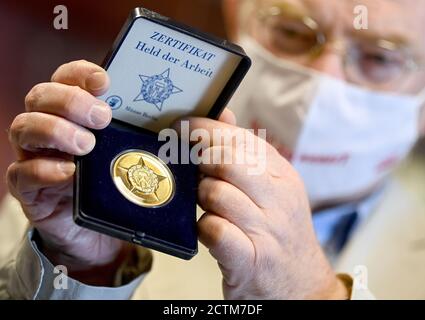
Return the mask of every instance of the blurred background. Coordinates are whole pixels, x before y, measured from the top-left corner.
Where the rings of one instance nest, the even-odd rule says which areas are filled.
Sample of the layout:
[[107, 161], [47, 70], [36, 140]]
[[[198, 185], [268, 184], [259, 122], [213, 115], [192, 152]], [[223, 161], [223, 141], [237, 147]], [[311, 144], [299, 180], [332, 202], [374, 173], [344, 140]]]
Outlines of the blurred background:
[[[10, 149], [7, 140], [7, 129], [15, 116], [24, 110], [24, 97], [31, 87], [40, 82], [49, 81], [51, 75], [59, 65], [74, 60], [85, 59], [100, 64], [109, 50], [116, 36], [126, 19], [131, 9], [142, 6], [221, 37], [225, 37], [224, 25], [221, 15], [220, 0], [126, 0], [120, 1], [112, 0], [96, 1], [70, 0], [52, 1], [48, 0], [38, 1], [24, 1], [0, 0], [0, 7], [0, 70], [2, 75], [0, 82], [0, 175], [4, 177], [7, 166], [13, 159], [13, 154]], [[53, 10], [59, 4], [64, 5], [68, 8], [69, 30], [56, 30], [53, 26], [54, 15]], [[4, 178], [0, 182], [0, 196], [6, 192]]]

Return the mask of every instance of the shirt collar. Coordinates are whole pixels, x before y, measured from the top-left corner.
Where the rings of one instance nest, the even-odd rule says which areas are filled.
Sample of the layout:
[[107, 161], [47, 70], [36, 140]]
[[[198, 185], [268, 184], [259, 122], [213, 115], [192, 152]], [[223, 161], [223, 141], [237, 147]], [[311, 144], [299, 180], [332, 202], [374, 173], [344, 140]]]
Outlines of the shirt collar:
[[313, 216], [313, 223], [318, 240], [322, 245], [328, 242], [332, 235], [334, 228], [343, 217], [357, 211], [358, 217], [356, 224], [357, 227], [362, 222], [366, 220], [377, 206], [383, 195], [384, 188], [382, 188], [366, 198], [358, 202], [345, 204], [335, 207], [315, 212]]

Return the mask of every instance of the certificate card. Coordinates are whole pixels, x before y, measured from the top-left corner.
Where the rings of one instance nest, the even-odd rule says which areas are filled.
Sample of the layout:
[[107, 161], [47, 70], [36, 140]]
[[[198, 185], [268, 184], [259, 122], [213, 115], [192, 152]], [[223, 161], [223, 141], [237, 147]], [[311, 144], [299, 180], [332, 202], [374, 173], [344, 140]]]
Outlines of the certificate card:
[[122, 42], [116, 54], [108, 68], [108, 73], [112, 79], [109, 91], [100, 98], [107, 102], [113, 110], [113, 118], [124, 122], [156, 132], [169, 127], [175, 121], [184, 116], [195, 116], [206, 117], [217, 99], [240, 63], [242, 58], [238, 55], [206, 42], [143, 18], [136, 19], [133, 25]]

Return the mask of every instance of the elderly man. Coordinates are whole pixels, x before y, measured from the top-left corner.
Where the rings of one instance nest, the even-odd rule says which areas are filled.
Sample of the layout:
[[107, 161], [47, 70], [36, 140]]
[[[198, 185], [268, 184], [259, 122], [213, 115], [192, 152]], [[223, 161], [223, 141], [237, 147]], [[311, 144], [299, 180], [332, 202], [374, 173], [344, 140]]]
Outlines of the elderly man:
[[[385, 186], [389, 175], [409, 153], [425, 126], [420, 117], [423, 104], [422, 93], [425, 83], [425, 74], [421, 68], [425, 54], [425, 41], [423, 34], [425, 5], [419, 0], [362, 0], [368, 11], [368, 29], [354, 28], [353, 22], [358, 1], [321, 0], [225, 1], [232, 36], [243, 45], [253, 59], [254, 65], [250, 76], [233, 101], [233, 108], [241, 127], [268, 128], [270, 143], [267, 147], [267, 170], [256, 178], [246, 175], [246, 166], [237, 164], [227, 165], [201, 164], [200, 169], [204, 176], [199, 187], [199, 204], [206, 212], [199, 222], [200, 238], [218, 262], [223, 275], [224, 297], [232, 299], [266, 298], [273, 299], [348, 299], [351, 285], [347, 276], [336, 274], [324, 252], [335, 262], [339, 262], [341, 252], [350, 259], [350, 246], [359, 247], [361, 232], [353, 233], [355, 225], [362, 227], [369, 247], [363, 245], [361, 257], [353, 250], [354, 263], [368, 263], [372, 258], [381, 256], [381, 281], [389, 291], [397, 289], [386, 284], [394, 281], [392, 269], [387, 263], [410, 261], [408, 278], [403, 274], [407, 284], [425, 280], [423, 269], [424, 252], [420, 250], [424, 224], [421, 212], [425, 208], [404, 184]], [[10, 138], [20, 160], [7, 170], [10, 191], [20, 202], [33, 227], [16, 260], [9, 265], [9, 279], [0, 284], [0, 294], [12, 298], [127, 297], [140, 282], [147, 267], [144, 253], [120, 241], [79, 228], [72, 222], [72, 179], [75, 168], [71, 156], [89, 154], [96, 142], [88, 128], [97, 130], [106, 127], [111, 119], [111, 110], [96, 97], [108, 88], [108, 77], [100, 67], [83, 61], [62, 65], [54, 74], [51, 82], [37, 85], [29, 93], [25, 102], [27, 112], [17, 117], [11, 127]], [[392, 221], [404, 221], [403, 227], [412, 225], [413, 234], [407, 238], [408, 228], [395, 242], [381, 243], [391, 238], [377, 232], [383, 211], [389, 212]], [[191, 129], [228, 129], [239, 133], [234, 115], [226, 109], [219, 121], [197, 118], [189, 119]], [[70, 273], [71, 289], [62, 291], [52, 289], [52, 265], [66, 265]], [[409, 194], [397, 209], [389, 205], [388, 198], [398, 190]], [[138, 266], [136, 274], [123, 277], [129, 263]], [[206, 145], [211, 149], [229, 149], [228, 145]], [[425, 297], [424, 293], [411, 289], [412, 297]], [[245, 150], [249, 158], [259, 162], [258, 155]], [[416, 244], [415, 254], [402, 250]], [[383, 230], [392, 233], [395, 223]], [[405, 296], [408, 288], [399, 288]]]

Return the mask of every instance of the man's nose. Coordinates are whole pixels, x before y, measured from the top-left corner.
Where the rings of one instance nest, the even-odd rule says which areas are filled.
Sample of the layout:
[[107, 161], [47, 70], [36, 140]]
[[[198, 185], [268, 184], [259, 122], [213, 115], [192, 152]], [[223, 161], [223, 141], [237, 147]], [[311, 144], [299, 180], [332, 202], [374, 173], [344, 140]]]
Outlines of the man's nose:
[[338, 79], [343, 80], [347, 80], [345, 73], [344, 62], [341, 54], [333, 50], [325, 49], [320, 56], [310, 62], [309, 67], [313, 69], [331, 76]]

